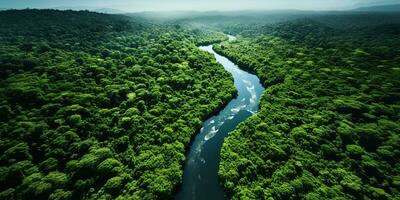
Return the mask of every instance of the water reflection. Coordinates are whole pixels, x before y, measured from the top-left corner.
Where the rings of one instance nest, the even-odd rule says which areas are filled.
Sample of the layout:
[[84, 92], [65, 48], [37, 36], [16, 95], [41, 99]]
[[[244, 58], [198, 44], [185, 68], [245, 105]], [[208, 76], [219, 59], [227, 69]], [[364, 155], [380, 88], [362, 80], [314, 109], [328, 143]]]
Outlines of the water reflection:
[[[261, 94], [264, 90], [258, 78], [254, 75], [242, 70], [228, 59], [218, 54], [213, 49], [213, 45], [208, 46], [202, 46], [198, 48], [213, 54], [218, 62], [223, 65], [226, 70], [231, 73], [234, 79], [234, 84], [238, 91], [238, 96], [234, 99], [217, 115], [212, 117], [204, 122], [200, 132], [196, 137], [187, 156], [187, 160], [184, 167], [183, 183], [181, 189], [174, 199], [179, 200], [216, 200], [225, 199], [223, 191], [219, 184], [218, 177], [218, 172], [220, 156], [220, 152], [224, 139], [230, 131], [234, 130], [237, 125], [258, 111], [258, 107]], [[230, 41], [237, 39], [232, 36], [228, 36]]]

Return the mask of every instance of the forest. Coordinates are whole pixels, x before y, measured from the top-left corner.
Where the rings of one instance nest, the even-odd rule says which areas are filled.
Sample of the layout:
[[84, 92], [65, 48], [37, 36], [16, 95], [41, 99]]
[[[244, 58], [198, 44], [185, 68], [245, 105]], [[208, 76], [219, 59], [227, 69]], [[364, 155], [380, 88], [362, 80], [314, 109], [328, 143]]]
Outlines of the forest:
[[[227, 199], [305, 199], [309, 200], [330, 199], [400, 199], [400, 69], [400, 16], [398, 12], [382, 13], [360, 12], [268, 12], [190, 13], [168, 17], [151, 13], [114, 15], [85, 11], [69, 11], [26, 9], [0, 11], [0, 199], [64, 200], [81, 199], [173, 199], [182, 183], [186, 154], [203, 122], [220, 111], [237, 95], [233, 77], [210, 53], [200, 50], [198, 46], [214, 44], [213, 49], [247, 71], [257, 75], [266, 89], [261, 98], [259, 112], [242, 122], [225, 140], [220, 154], [219, 179]], [[234, 35], [237, 39], [229, 42], [226, 34]]]
[[[232, 199], [400, 199], [400, 166], [398, 160], [400, 156], [400, 25], [385, 21], [381, 24], [371, 24], [360, 26], [362, 18], [357, 16], [342, 17], [342, 21], [335, 16], [322, 16], [324, 17], [305, 18], [247, 28], [229, 29], [238, 33], [239, 39], [230, 43], [225, 43], [215, 46], [216, 50], [249, 71], [255, 72], [267, 88], [261, 100], [261, 110], [228, 136], [222, 148], [219, 174], [226, 193]], [[400, 18], [388, 18], [395, 21]]]
[[112, 16], [87, 12], [40, 10], [0, 11], [0, 65], [1, 69], [0, 94], [0, 199], [164, 199], [173, 195], [182, 178], [182, 166], [185, 150], [207, 116], [217, 111], [236, 94], [232, 78], [210, 55], [197, 49], [196, 44], [227, 39], [220, 34], [215, 37], [209, 32], [184, 30], [176, 26], [156, 26], [142, 21], [120, 16]]

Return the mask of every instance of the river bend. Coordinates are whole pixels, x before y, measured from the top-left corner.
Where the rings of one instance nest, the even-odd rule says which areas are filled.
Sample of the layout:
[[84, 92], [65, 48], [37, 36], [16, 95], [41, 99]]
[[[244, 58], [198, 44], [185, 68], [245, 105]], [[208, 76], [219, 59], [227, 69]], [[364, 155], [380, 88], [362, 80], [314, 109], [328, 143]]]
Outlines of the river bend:
[[[235, 64], [225, 57], [216, 53], [213, 49], [213, 45], [201, 46], [199, 48], [214, 55], [216, 59], [227, 71], [231, 73], [234, 79], [234, 84], [238, 91], [238, 96], [229, 103], [219, 114], [208, 119], [203, 124], [199, 134], [195, 138], [186, 157], [184, 169], [183, 182], [179, 192], [175, 197], [175, 200], [221, 200], [225, 199], [223, 190], [219, 182], [218, 174], [220, 159], [220, 151], [225, 137], [227, 137], [229, 132], [233, 131], [239, 123], [243, 121], [258, 111], [260, 97], [264, 89], [258, 77], [241, 69]], [[228, 36], [230, 41], [236, 40], [234, 36]]]

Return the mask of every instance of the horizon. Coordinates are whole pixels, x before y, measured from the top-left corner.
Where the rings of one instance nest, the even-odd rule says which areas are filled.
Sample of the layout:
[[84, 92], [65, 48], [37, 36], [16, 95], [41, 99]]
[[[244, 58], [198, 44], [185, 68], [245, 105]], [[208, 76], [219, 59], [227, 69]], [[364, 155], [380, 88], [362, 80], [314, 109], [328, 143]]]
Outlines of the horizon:
[[400, 199], [400, 102], [400, 0], [127, 0], [0, 0], [0, 176], [0, 199], [9, 200], [139, 199], [148, 200], [167, 199], [171, 200], [296, 199], [306, 200], [339, 199]]
[[263, 2], [259, 0], [244, 1], [238, 0], [223, 0], [216, 2], [212, 2], [209, 0], [205, 0], [194, 3], [194, 0], [171, 0], [167, 3], [159, 0], [150, 0], [145, 2], [141, 2], [134, 0], [115, 0], [113, 3], [103, 0], [98, 1], [90, 0], [81, 1], [73, 0], [68, 1], [64, 0], [49, 1], [51, 0], [24, 0], [17, 2], [14, 0], [4, 0], [0, 4], [0, 8], [5, 9], [56, 9], [63, 10], [67, 9], [76, 10], [93, 10], [106, 9], [118, 11], [135, 13], [144, 12], [209, 12], [238, 11], [285, 11], [289, 10], [300, 11], [343, 11], [350, 10], [362, 7], [386, 5], [400, 4], [400, 2], [393, 0], [386, 0], [382, 1], [376, 0], [342, 0], [334, 2], [325, 2], [321, 0], [304, 0], [300, 1], [286, 0], [270, 0], [266, 2]]

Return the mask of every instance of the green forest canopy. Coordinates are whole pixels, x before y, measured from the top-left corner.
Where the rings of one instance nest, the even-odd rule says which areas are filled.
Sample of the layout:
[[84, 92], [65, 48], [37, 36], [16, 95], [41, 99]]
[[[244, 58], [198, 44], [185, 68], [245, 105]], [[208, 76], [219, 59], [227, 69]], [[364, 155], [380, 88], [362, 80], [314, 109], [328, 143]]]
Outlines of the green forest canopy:
[[400, 156], [400, 103], [400, 27], [398, 13], [384, 14], [358, 13], [315, 15], [265, 15], [253, 17], [223, 16], [210, 16], [172, 20], [162, 23], [140, 16], [107, 15], [83, 11], [25, 10], [0, 12], [0, 135], [0, 199], [165, 199], [173, 196], [182, 179], [184, 154], [202, 121], [225, 105], [236, 93], [232, 78], [210, 55], [199, 50], [196, 46], [225, 41], [226, 37], [209, 29], [238, 35], [238, 40], [214, 46], [216, 50], [244, 68], [257, 74], [267, 89], [262, 98], [260, 112], [246, 121], [226, 139], [221, 154], [220, 179], [228, 197], [237, 199], [400, 199], [400, 168], [397, 160]]
[[[106, 15], [87, 12], [40, 10], [0, 11], [0, 65], [1, 69], [0, 94], [0, 199], [127, 199], [164, 199], [173, 195], [182, 178], [182, 168], [185, 150], [207, 116], [216, 111], [232, 98], [236, 93], [231, 76], [208, 54], [199, 50], [195, 44], [213, 42], [213, 33], [188, 31], [175, 26], [157, 26], [127, 17]], [[223, 40], [227, 38], [217, 35], [216, 39]]]
[[[245, 122], [225, 140], [221, 154], [221, 161], [219, 174], [228, 196], [235, 199], [400, 199], [400, 166], [398, 160], [400, 153], [400, 24], [384, 24], [359, 27], [357, 19], [353, 21], [354, 26], [344, 27], [341, 22], [328, 17], [303, 19], [246, 29], [238, 32], [240, 36], [235, 42], [218, 44], [215, 49], [243, 67], [256, 73], [267, 88], [262, 97], [260, 112]], [[354, 19], [351, 15], [348, 19]]]

